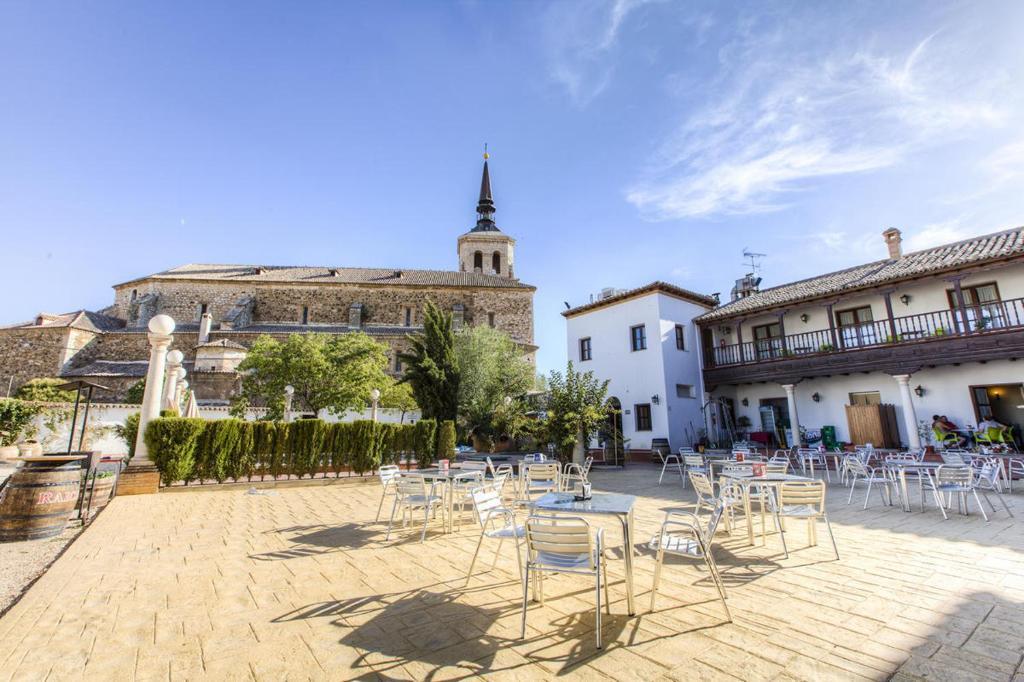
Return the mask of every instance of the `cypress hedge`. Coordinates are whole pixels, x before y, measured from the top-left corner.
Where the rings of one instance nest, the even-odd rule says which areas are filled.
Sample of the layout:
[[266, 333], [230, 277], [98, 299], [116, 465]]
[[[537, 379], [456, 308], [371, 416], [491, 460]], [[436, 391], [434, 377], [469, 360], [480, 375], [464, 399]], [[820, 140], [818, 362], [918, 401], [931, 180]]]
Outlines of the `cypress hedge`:
[[434, 457], [436, 450], [436, 444], [435, 440], [437, 427], [435, 419], [421, 419], [415, 423], [413, 438], [413, 450], [417, 459], [418, 467], [422, 469], [428, 467], [434, 461]]
[[175, 481], [192, 479], [195, 466], [195, 455], [196, 447], [207, 425], [203, 419], [170, 418], [160, 418], [149, 423], [143, 436], [151, 459], [157, 467], [164, 485], [169, 485]]
[[443, 420], [438, 427], [436, 455], [438, 459], [450, 459], [454, 457], [454, 452], [456, 445], [456, 429], [454, 421], [450, 420]]

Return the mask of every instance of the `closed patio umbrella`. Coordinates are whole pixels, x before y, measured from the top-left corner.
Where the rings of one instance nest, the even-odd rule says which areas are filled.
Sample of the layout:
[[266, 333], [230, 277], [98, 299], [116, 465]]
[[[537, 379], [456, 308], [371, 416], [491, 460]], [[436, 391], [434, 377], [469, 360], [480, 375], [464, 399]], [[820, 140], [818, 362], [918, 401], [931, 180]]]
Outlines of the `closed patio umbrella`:
[[189, 418], [197, 418], [200, 416], [195, 396], [194, 391], [189, 391], [185, 410], [184, 417]]

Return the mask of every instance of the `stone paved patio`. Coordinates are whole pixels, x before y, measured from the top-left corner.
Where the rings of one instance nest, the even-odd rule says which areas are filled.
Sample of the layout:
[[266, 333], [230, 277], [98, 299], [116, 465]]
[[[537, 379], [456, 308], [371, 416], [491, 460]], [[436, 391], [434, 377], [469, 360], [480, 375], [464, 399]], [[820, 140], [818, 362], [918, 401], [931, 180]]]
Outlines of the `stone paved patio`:
[[[906, 514], [892, 508], [847, 506], [842, 489], [830, 490], [829, 506], [843, 560], [832, 562], [825, 532], [818, 533], [822, 545], [805, 550], [805, 530], [791, 527], [791, 559], [783, 560], [778, 536], [769, 536], [767, 546], [747, 547], [744, 533], [720, 534], [718, 550], [735, 622], [727, 625], [706, 574], [691, 564], [671, 562], [665, 569], [656, 613], [646, 611], [654, 561], [645, 548], [637, 562], [638, 617], [626, 618], [621, 561], [611, 561], [613, 615], [605, 619], [605, 651], [594, 651], [591, 585], [582, 577], [555, 577], [546, 584], [547, 604], [531, 606], [526, 639], [518, 640], [519, 590], [514, 559], [506, 550], [495, 571], [464, 578], [477, 537], [467, 523], [457, 535], [443, 536], [437, 525], [424, 545], [408, 533], [383, 543], [385, 525], [372, 522], [380, 489], [374, 484], [284, 488], [267, 495], [208, 490], [118, 498], [0, 622], [0, 679], [392, 679], [729, 679], [873, 679], [1024, 680], [1024, 525], [1000, 512], [986, 525], [978, 515], [944, 521], [938, 511]], [[636, 532], [643, 545], [654, 534], [665, 508], [692, 497], [675, 482], [658, 486], [656, 469], [638, 465], [624, 472], [594, 472], [595, 488], [640, 493]], [[1024, 513], [1020, 492], [1011, 500], [1019, 517]], [[609, 544], [619, 537], [610, 525]]]

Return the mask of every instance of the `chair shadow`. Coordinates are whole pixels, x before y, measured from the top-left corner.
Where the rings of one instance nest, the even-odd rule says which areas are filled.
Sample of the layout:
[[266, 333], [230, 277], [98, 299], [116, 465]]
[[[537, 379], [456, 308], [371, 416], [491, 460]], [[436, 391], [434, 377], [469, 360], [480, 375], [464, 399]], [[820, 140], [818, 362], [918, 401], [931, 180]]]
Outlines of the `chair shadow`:
[[250, 555], [249, 558], [264, 561], [286, 560], [324, 554], [345, 549], [354, 549], [366, 546], [379, 534], [374, 531], [366, 529], [365, 524], [344, 523], [339, 525], [320, 524], [304, 526], [296, 526], [272, 530], [266, 533], [285, 534], [294, 534], [286, 539], [295, 546], [284, 549]]

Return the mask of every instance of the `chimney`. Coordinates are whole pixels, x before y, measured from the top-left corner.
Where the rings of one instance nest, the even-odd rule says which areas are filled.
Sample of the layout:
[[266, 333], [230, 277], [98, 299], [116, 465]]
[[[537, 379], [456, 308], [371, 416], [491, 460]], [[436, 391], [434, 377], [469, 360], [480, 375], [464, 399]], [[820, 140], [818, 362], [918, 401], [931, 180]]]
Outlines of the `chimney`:
[[198, 344], [203, 344], [209, 341], [211, 326], [212, 328], [212, 315], [209, 313], [202, 314], [199, 326], [198, 339]]
[[902, 257], [902, 240], [901, 231], [894, 227], [889, 227], [882, 234], [888, 249], [890, 259], [897, 260]]
[[460, 329], [464, 326], [465, 313], [465, 309], [464, 305], [460, 303], [455, 303], [452, 308], [453, 324], [453, 329]]
[[348, 326], [351, 328], [361, 328], [362, 322], [363, 304], [359, 303], [352, 303], [349, 308], [349, 321]]

